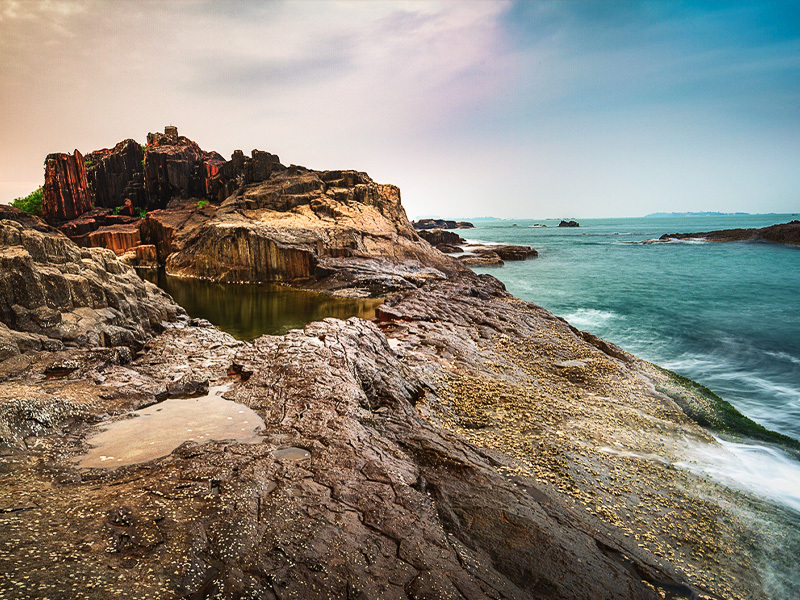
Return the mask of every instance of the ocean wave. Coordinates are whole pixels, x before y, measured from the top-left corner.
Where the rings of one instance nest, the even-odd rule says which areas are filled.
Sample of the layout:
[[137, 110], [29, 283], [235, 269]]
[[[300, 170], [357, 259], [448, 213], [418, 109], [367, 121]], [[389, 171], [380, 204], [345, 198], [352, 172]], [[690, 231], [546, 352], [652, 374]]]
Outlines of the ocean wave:
[[787, 361], [800, 366], [800, 357], [795, 356], [781, 351], [765, 351], [765, 354], [777, 359]]
[[579, 309], [571, 313], [564, 314], [563, 317], [572, 325], [579, 328], [594, 328], [603, 326], [610, 321], [614, 319], [623, 318], [619, 315], [612, 312], [593, 309]]
[[685, 460], [674, 463], [674, 466], [702, 475], [706, 475], [729, 487], [764, 497], [800, 513], [800, 462], [795, 461], [785, 453], [772, 447], [753, 444], [729, 442], [717, 438], [718, 445], [688, 443], [685, 453]]

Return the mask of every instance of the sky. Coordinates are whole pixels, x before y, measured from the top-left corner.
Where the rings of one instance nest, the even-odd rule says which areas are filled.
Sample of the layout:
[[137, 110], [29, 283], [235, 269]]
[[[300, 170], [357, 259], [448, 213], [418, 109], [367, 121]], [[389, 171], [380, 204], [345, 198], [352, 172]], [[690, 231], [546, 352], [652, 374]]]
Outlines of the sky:
[[130, 137], [144, 143], [147, 133], [171, 124], [206, 149], [228, 156], [236, 149], [263, 149], [279, 155], [283, 163], [322, 169], [350, 168], [368, 172], [375, 181], [399, 185], [408, 217], [580, 218], [638, 216], [657, 211], [800, 212], [800, 2], [585, 2], [578, 0], [555, 2], [381, 2], [347, 1], [314, 2], [38, 0], [0, 0], [0, 203], [24, 195], [43, 184], [43, 160], [49, 152], [93, 151]]

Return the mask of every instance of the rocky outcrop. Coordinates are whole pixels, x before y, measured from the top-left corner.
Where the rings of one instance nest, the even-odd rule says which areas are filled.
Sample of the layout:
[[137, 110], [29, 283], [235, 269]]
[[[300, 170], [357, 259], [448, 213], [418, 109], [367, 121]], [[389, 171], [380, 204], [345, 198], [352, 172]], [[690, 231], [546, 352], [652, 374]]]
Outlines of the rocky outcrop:
[[75, 150], [73, 154], [59, 153], [49, 154], [45, 161], [45, 178], [41, 211], [44, 218], [48, 220], [59, 221], [74, 219], [91, 209], [91, 200], [88, 190], [87, 178], [83, 157], [79, 151]]
[[465, 243], [465, 240], [455, 233], [441, 229], [423, 229], [418, 232], [419, 236], [427, 241], [434, 246], [438, 246], [442, 244], [455, 245]]
[[735, 229], [696, 233], [685, 233], [665, 234], [660, 237], [660, 241], [681, 240], [701, 240], [717, 242], [730, 241], [763, 241], [775, 243], [795, 245], [800, 244], [800, 221], [794, 220], [787, 223], [778, 224], [758, 229]]
[[147, 198], [144, 186], [144, 150], [135, 140], [129, 139], [117, 144], [114, 148], [95, 151], [86, 156], [87, 176], [90, 194], [94, 199], [95, 206], [113, 208], [125, 205], [127, 199], [133, 206], [143, 208], [147, 206]]
[[413, 222], [414, 228], [419, 230], [434, 229], [467, 229], [476, 227], [472, 223], [465, 221], [459, 221], [439, 219], [422, 219]]
[[69, 346], [113, 346], [140, 347], [153, 332], [162, 330], [162, 322], [172, 321], [183, 311], [155, 286], [141, 281], [132, 269], [120, 263], [112, 252], [106, 249], [81, 249], [60, 233], [33, 230], [16, 221], [3, 220], [0, 224], [0, 333], [4, 356], [40, 349], [54, 350]]
[[504, 261], [520, 261], [538, 257], [538, 251], [531, 247], [520, 245], [505, 245], [495, 244], [491, 245], [471, 244], [462, 249], [466, 252], [458, 257], [463, 263], [471, 265], [482, 265], [486, 266], [493, 265], [500, 266], [504, 264]]
[[[304, 286], [330, 289], [359, 288], [366, 293], [380, 293], [394, 289], [406, 289], [432, 277], [442, 277], [463, 268], [420, 239], [408, 222], [401, 204], [399, 190], [394, 186], [377, 184], [364, 173], [353, 171], [313, 171], [298, 166], [272, 172], [268, 180], [246, 185], [223, 203], [206, 222], [195, 226], [191, 231], [165, 226], [166, 214], [154, 215], [151, 234], [144, 237], [159, 247], [159, 254], [172, 250], [166, 261], [167, 271], [173, 274], [214, 279], [219, 281], [282, 282], [302, 282]], [[171, 240], [160, 245], [156, 237]]]
[[580, 227], [579, 223], [577, 221], [571, 220], [561, 220], [558, 226], [559, 227]]
[[[322, 598], [619, 599], [762, 597], [756, 564], [768, 541], [734, 512], [752, 504], [703, 478], [646, 457], [687, 439], [715, 443], [652, 385], [661, 386], [658, 372], [613, 346], [601, 347], [546, 311], [511, 297], [497, 279], [465, 273], [396, 295], [379, 311], [380, 324], [329, 319], [279, 337], [264, 336], [247, 345], [199, 322], [165, 330], [123, 368], [110, 352], [79, 350], [29, 355], [25, 370], [3, 361], [0, 391], [0, 467], [15, 473], [0, 490], [1, 591], [34, 598], [39, 587], [76, 580], [92, 582], [81, 591], [85, 598], [132, 597]], [[116, 469], [84, 469], [75, 464], [99, 422], [188, 389], [204, 389], [210, 383], [228, 382], [229, 397], [255, 410], [265, 423], [261, 443], [189, 442], [163, 458]], [[6, 551], [10, 542], [36, 552]]]

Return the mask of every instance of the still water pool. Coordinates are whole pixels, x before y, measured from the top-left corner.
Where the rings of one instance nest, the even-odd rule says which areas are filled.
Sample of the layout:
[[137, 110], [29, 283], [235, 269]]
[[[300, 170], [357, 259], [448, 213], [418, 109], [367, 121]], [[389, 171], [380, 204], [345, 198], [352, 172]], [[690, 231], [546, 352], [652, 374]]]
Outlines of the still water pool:
[[226, 284], [203, 280], [170, 276], [160, 270], [140, 272], [143, 278], [157, 285], [166, 292], [193, 317], [206, 319], [222, 330], [241, 340], [249, 341], [265, 334], [282, 335], [291, 329], [302, 328], [308, 324], [329, 317], [345, 319], [355, 316], [365, 319], [374, 319], [376, 307], [384, 300], [372, 298], [341, 298], [315, 292], [293, 289], [274, 284]]

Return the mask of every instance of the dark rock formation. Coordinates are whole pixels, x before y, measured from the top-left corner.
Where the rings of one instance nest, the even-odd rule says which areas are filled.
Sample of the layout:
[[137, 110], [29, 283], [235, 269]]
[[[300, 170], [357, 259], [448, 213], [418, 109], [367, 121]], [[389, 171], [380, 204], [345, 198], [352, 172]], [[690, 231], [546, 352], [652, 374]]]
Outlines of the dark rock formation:
[[130, 268], [119, 263], [113, 253], [105, 249], [81, 249], [60, 233], [36, 231], [15, 221], [3, 220], [0, 224], [0, 341], [5, 357], [30, 350], [62, 348], [66, 345], [139, 347], [153, 331], [161, 330], [161, 322], [174, 320], [182, 310], [152, 284], [142, 282]]
[[437, 219], [422, 219], [413, 222], [414, 228], [419, 230], [434, 229], [464, 229], [475, 228], [472, 223], [465, 221], [460, 221]]
[[441, 229], [423, 229], [418, 232], [419, 236], [427, 241], [434, 246], [438, 246], [442, 244], [456, 245], [465, 243], [465, 240], [457, 234]]
[[45, 161], [45, 177], [42, 206], [42, 215], [46, 220], [62, 221], [76, 218], [91, 208], [91, 199], [89, 193], [83, 157], [77, 149], [73, 154], [57, 153], [48, 155]]
[[95, 206], [110, 208], [123, 206], [128, 199], [134, 207], [147, 207], [147, 199], [144, 186], [144, 150], [135, 140], [129, 139], [117, 144], [114, 148], [95, 151], [86, 156], [87, 176], [90, 192], [94, 200]]
[[473, 244], [465, 248], [467, 253], [458, 257], [463, 263], [473, 265], [503, 265], [505, 261], [518, 261], [538, 257], [538, 251], [531, 247], [519, 245], [485, 245]]
[[558, 226], [559, 227], [578, 227], [580, 226], [578, 222], [573, 220], [561, 220]]
[[742, 229], [720, 230], [708, 232], [664, 234], [659, 239], [663, 241], [693, 239], [718, 242], [727, 241], [762, 241], [785, 244], [796, 245], [800, 244], [800, 221], [794, 220], [787, 223], [774, 225], [758, 229]]

